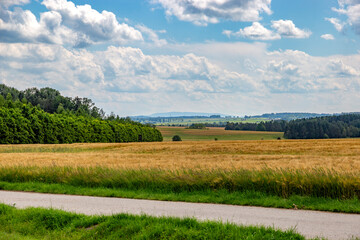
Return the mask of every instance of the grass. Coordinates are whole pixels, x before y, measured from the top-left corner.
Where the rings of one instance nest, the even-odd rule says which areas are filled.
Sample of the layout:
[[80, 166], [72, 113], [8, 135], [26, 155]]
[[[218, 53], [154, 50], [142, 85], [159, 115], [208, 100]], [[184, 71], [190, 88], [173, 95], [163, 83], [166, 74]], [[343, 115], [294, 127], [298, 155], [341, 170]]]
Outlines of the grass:
[[220, 127], [212, 127], [205, 129], [188, 129], [184, 127], [178, 127], [158, 126], [157, 128], [162, 134], [165, 141], [171, 141], [173, 136], [176, 135], [180, 135], [183, 141], [214, 141], [216, 137], [219, 140], [268, 140], [277, 139], [278, 137], [283, 138], [283, 132], [270, 132], [248, 131], [236, 131], [226, 130]]
[[0, 169], [0, 189], [72, 194], [151, 199], [178, 201], [219, 203], [241, 205], [250, 205], [270, 207], [293, 208], [319, 210], [354, 213], [360, 213], [360, 187], [359, 174], [342, 174], [334, 172], [315, 170], [311, 172], [306, 172], [290, 170], [269, 170], [253, 171], [245, 170], [223, 171], [216, 170], [208, 171], [181, 170], [174, 171], [156, 170], [128, 170], [101, 168], [67, 168], [55, 167], [49, 168], [13, 167]]
[[306, 239], [292, 230], [285, 232], [263, 227], [253, 227], [237, 226], [233, 224], [224, 224], [217, 222], [199, 222], [193, 219], [185, 219], [162, 217], [158, 218], [146, 216], [136, 216], [125, 214], [120, 214], [112, 216], [88, 216], [55, 210], [50, 210], [35, 208], [29, 208], [22, 211], [6, 205], [0, 204], [0, 239], [108, 239]]
[[176, 193], [162, 190], [136, 189], [133, 190], [121, 188], [89, 187], [74, 186], [65, 184], [51, 184], [35, 182], [16, 183], [0, 182], [0, 189], [7, 190], [60, 194], [67, 194], [89, 196], [114, 197], [140, 199], [158, 200], [167, 201], [176, 201], [202, 203], [211, 203], [250, 206], [256, 206], [276, 208], [295, 209], [326, 211], [334, 212], [353, 213], [360, 213], [360, 202], [358, 198], [346, 199], [336, 199], [304, 196], [294, 195], [284, 198], [256, 191], [230, 192], [224, 190], [212, 191], [210, 190], [206, 191], [178, 192]]

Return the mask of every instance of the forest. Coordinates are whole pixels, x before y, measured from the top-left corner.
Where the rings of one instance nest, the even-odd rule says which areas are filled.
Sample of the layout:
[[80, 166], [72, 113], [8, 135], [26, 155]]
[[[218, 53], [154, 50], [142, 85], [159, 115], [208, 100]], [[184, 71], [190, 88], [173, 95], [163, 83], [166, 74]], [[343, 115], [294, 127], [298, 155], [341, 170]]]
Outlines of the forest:
[[270, 121], [262, 121], [259, 123], [247, 123], [237, 122], [239, 123], [228, 122], [225, 127], [225, 130], [234, 130], [253, 131], [263, 131], [280, 132], [284, 132], [287, 122], [283, 120], [274, 120]]
[[[128, 118], [120, 118], [112, 114], [106, 117], [104, 111], [96, 107], [94, 103], [89, 99], [83, 98], [74, 98], [64, 97], [56, 90], [48, 88], [38, 90], [37, 88], [28, 89], [22, 92], [2, 85], [0, 89], [0, 144], [19, 144], [40, 143], [44, 144], [65, 143], [100, 142], [126, 142], [149, 141], [162, 141], [162, 135], [158, 130], [151, 126], [144, 125], [132, 121]], [[6, 99], [2, 96], [6, 93]]]
[[341, 114], [343, 115], [321, 117], [317, 118], [304, 119], [294, 120], [287, 123], [284, 134], [284, 137], [290, 139], [312, 139], [335, 138], [360, 137], [360, 114]]
[[225, 130], [238, 130], [261, 131], [267, 131], [284, 132], [284, 137], [288, 139], [314, 139], [333, 138], [337, 138], [360, 137], [360, 114], [356, 113], [352, 113], [346, 114], [319, 117], [298, 119], [289, 121], [281, 120], [277, 120], [255, 123], [234, 123], [228, 122], [226, 125]]

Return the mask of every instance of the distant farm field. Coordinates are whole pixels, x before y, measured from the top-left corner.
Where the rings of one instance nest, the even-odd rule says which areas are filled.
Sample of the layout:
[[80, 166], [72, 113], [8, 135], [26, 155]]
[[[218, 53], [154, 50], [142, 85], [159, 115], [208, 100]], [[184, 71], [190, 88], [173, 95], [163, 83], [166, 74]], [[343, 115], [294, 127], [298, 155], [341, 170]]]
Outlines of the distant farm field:
[[243, 141], [195, 141], [173, 142], [137, 143], [75, 144], [51, 145], [0, 145], [0, 167], [19, 166], [42, 166], [46, 167], [57, 166], [86, 167], [103, 167], [132, 169], [153, 168], [165, 170], [186, 169], [222, 169], [226, 170], [245, 169], [261, 169], [265, 168], [276, 169], [282, 168], [293, 169], [312, 169], [317, 168], [333, 170], [343, 172], [360, 172], [360, 139], [329, 139], [327, 140], [295, 140]]
[[219, 140], [262, 140], [260, 139], [267, 140], [271, 140], [283, 137], [283, 132], [270, 132], [248, 131], [238, 131], [226, 130], [220, 127], [212, 127], [205, 129], [188, 129], [184, 127], [174, 127], [160, 126], [156, 128], [163, 134], [164, 141], [171, 141], [174, 135], [179, 135], [183, 141], [202, 141], [215, 140], [216, 137]]

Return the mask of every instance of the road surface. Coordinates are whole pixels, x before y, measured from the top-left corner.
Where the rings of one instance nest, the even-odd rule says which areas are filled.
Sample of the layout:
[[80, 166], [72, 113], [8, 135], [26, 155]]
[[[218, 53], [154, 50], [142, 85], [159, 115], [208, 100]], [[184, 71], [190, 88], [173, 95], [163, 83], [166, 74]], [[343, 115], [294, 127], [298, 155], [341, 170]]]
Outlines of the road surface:
[[53, 208], [90, 215], [110, 215], [119, 213], [144, 214], [155, 216], [193, 217], [199, 220], [213, 220], [244, 225], [260, 225], [274, 227], [284, 230], [295, 228], [297, 232], [309, 238], [318, 236], [330, 239], [348, 239], [356, 237], [360, 237], [360, 214], [344, 214], [314, 211], [267, 208], [213, 204], [174, 202], [112, 198], [47, 194], [18, 192], [0, 191], [0, 203], [12, 205], [18, 208], [37, 207]]

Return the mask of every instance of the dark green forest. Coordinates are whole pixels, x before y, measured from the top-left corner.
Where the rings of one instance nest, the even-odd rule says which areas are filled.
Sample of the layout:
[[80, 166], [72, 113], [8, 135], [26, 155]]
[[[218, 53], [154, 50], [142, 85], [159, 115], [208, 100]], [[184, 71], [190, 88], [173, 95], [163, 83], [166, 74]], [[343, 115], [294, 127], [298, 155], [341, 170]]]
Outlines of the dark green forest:
[[344, 114], [332, 116], [327, 116], [304, 119], [291, 120], [291, 121], [278, 120], [256, 123], [234, 123], [228, 122], [224, 130], [238, 130], [261, 131], [269, 131], [284, 132], [284, 137], [288, 139], [312, 139], [335, 138], [347, 138], [360, 137], [360, 114], [356, 113], [352, 114]]
[[360, 114], [343, 114], [336, 116], [331, 116], [315, 118], [308, 119], [294, 120], [287, 123], [285, 130], [284, 137], [290, 139], [312, 139], [335, 138], [360, 137]]
[[[148, 126], [132, 121], [128, 118], [120, 118], [112, 114], [106, 117], [104, 111], [96, 107], [94, 103], [89, 99], [85, 98], [74, 98], [64, 97], [56, 90], [49, 88], [40, 89], [33, 88], [22, 91], [2, 85], [0, 87], [0, 144], [18, 144], [41, 143], [45, 144], [64, 143], [105, 142], [126, 142], [149, 141], [162, 141], [162, 136], [160, 132], [152, 126]], [[2, 97], [6, 94], [6, 98]]]
[[238, 123], [228, 122], [225, 127], [225, 130], [234, 130], [253, 131], [265, 131], [280, 132], [284, 132], [286, 127], [287, 121], [281, 120], [273, 120], [271, 121], [263, 121], [259, 123], [244, 123], [240, 122]]

